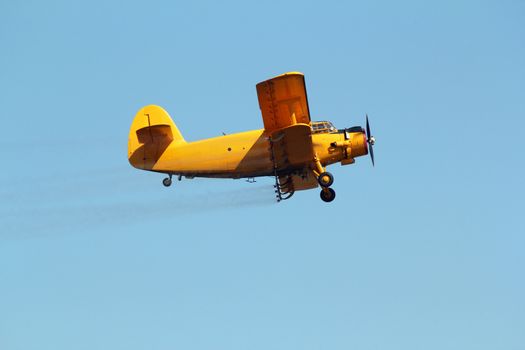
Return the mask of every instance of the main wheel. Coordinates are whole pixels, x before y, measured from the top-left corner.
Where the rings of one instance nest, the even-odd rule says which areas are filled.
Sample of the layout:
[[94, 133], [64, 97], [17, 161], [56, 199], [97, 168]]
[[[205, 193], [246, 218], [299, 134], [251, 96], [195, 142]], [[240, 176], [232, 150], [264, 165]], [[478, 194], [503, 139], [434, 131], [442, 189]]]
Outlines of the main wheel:
[[320, 186], [325, 187], [329, 187], [333, 184], [334, 180], [334, 178], [332, 174], [328, 172], [322, 172], [318, 177], [318, 182]]
[[164, 178], [163, 181], [164, 182], [162, 182], [165, 187], [169, 187], [172, 183], [172, 182], [171, 178], [167, 177], [168, 178]]
[[335, 191], [331, 188], [325, 188], [321, 190], [320, 195], [321, 199], [325, 202], [330, 202], [334, 200], [336, 195]]

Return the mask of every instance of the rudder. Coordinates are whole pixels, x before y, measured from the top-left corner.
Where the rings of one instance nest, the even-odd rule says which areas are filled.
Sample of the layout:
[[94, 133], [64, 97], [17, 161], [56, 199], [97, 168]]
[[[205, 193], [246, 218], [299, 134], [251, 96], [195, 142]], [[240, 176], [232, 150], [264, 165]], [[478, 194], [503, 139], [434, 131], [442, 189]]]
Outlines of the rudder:
[[170, 144], [174, 142], [181, 143], [186, 142], [170, 116], [162, 107], [154, 105], [148, 105], [139, 110], [132, 123], [129, 134], [128, 143], [128, 159], [131, 165], [140, 169], [152, 169], [155, 164]]

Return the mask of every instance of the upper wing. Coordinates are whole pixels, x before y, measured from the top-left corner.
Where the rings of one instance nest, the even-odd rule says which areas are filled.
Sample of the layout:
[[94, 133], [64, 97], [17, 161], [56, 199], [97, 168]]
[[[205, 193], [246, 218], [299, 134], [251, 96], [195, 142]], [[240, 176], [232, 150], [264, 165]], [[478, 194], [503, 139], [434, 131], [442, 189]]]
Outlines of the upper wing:
[[310, 124], [310, 116], [304, 77], [303, 73], [294, 72], [290, 72], [265, 81], [261, 82], [256, 85], [259, 103], [264, 123], [264, 127], [267, 132], [272, 133], [277, 130], [299, 123], [306, 124]]

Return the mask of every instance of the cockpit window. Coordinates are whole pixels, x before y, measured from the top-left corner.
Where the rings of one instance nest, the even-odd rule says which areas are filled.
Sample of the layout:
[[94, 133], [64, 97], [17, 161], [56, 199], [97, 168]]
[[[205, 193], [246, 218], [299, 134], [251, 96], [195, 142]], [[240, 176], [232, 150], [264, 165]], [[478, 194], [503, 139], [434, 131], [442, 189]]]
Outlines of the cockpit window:
[[312, 122], [311, 124], [312, 132], [313, 134], [320, 133], [326, 133], [337, 132], [337, 130], [333, 125], [331, 122], [325, 121], [322, 121], [318, 122]]

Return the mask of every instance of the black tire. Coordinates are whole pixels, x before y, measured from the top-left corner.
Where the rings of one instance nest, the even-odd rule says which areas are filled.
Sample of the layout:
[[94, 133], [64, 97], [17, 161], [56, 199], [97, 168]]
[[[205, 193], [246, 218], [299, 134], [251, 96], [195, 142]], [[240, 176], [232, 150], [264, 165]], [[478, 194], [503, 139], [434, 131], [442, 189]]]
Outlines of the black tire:
[[320, 195], [321, 199], [325, 202], [331, 202], [335, 199], [336, 195], [335, 191], [331, 188], [321, 189]]
[[162, 182], [165, 187], [167, 187], [171, 186], [172, 182], [172, 180], [168, 177], [166, 178], [164, 178]]
[[334, 180], [334, 179], [333, 175], [329, 172], [322, 172], [318, 177], [318, 182], [320, 186], [325, 187], [329, 187], [333, 184]]

